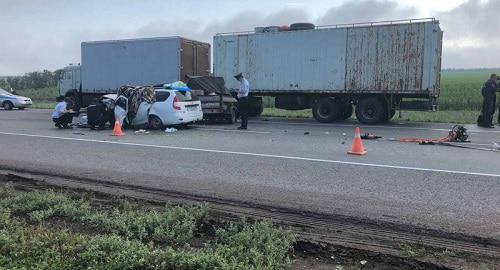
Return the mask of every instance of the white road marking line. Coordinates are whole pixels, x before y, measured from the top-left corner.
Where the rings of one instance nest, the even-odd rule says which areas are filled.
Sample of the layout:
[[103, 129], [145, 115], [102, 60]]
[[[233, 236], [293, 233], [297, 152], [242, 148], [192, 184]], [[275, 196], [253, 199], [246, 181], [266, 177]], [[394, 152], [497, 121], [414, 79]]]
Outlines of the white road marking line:
[[[412, 130], [421, 130], [444, 131], [450, 131], [453, 124], [452, 123], [449, 129], [443, 128], [430, 128], [408, 127], [404, 125], [396, 126], [380, 126], [378, 125], [368, 126], [360, 124], [359, 125], [353, 124], [325, 124], [305, 123], [289, 122], [283, 121], [285, 122], [269, 121], [248, 121], [251, 123], [275, 124], [288, 125], [298, 125], [309, 126], [332, 127], [359, 127], [365, 129], [375, 128], [386, 129], [396, 129], [405, 130], [403, 129]], [[500, 131], [488, 130], [472, 129], [468, 129], [468, 132], [473, 133], [500, 133]]]
[[199, 128], [199, 129], [215, 131], [230, 132], [245, 133], [249, 133], [266, 134], [270, 134], [273, 132], [262, 131], [244, 130], [240, 130], [222, 129], [212, 128], [208, 128], [201, 126], [197, 125], [193, 125], [193, 127]]
[[133, 146], [149, 147], [156, 148], [180, 150], [203, 152], [229, 154], [245, 156], [263, 157], [284, 159], [316, 162], [338, 164], [352, 165], [372, 167], [382, 168], [399, 169], [430, 172], [434, 172], [458, 174], [479, 176], [496, 177], [500, 177], [500, 174], [495, 174], [475, 172], [458, 171], [450, 170], [425, 168], [401, 166], [379, 164], [355, 162], [323, 159], [299, 157], [297, 156], [288, 156], [268, 154], [245, 152], [231, 151], [211, 149], [172, 146], [135, 143], [115, 141], [109, 141], [89, 139], [65, 137], [41, 135], [17, 133], [0, 132], [0, 134], [7, 135], [31, 137], [51, 139], [55, 139], [73, 141], [78, 141], [111, 144]]

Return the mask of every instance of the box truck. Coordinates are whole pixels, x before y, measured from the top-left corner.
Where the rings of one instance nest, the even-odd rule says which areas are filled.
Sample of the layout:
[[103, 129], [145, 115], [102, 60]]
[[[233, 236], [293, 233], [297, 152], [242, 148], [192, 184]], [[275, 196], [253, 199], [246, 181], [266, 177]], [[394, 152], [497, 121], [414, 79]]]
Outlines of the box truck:
[[210, 44], [179, 37], [164, 37], [162, 38], [153, 38], [86, 42], [81, 42], [81, 65], [72, 65], [65, 67], [58, 85], [59, 93], [69, 98], [77, 109], [88, 106], [92, 99], [106, 94], [115, 93], [121, 85], [157, 85], [182, 80], [188, 75], [206, 76], [210, 74]]
[[214, 54], [214, 75], [224, 78], [229, 89], [236, 91], [240, 84], [232, 77], [241, 71], [250, 83], [250, 112], [257, 116], [262, 110], [262, 96], [275, 96], [275, 106], [282, 109], [293, 110], [311, 109], [315, 119], [320, 122], [330, 122], [347, 119], [354, 113], [361, 123], [372, 124], [381, 123], [392, 118], [397, 110], [436, 110], [440, 87], [442, 40], [443, 33], [436, 19], [418, 19], [416, 20], [379, 22], [315, 27], [309, 24], [296, 24], [289, 27], [257, 27], [254, 31], [216, 34], [213, 41]]

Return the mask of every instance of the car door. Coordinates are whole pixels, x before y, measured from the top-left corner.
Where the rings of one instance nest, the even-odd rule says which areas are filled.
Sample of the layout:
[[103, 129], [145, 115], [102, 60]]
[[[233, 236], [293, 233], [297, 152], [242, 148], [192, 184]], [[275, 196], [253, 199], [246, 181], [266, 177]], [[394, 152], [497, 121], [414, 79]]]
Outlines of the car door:
[[147, 124], [149, 121], [149, 111], [152, 105], [152, 104], [146, 102], [142, 102], [139, 106], [136, 116], [132, 120], [132, 126], [141, 126]]

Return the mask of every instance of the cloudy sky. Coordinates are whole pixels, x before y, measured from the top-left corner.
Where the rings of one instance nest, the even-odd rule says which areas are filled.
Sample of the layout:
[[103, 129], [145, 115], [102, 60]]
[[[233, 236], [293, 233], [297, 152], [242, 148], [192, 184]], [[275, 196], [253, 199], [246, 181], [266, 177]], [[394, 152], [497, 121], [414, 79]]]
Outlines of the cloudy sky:
[[80, 41], [180, 35], [188, 38], [210, 42], [213, 35], [218, 32], [248, 30], [256, 26], [289, 24], [295, 22], [309, 21], [318, 24], [332, 24], [427, 17], [437, 17], [441, 22], [441, 26], [445, 33], [443, 53], [443, 68], [454, 68], [500, 67], [500, 0], [317, 0], [313, 1], [301, 0], [201, 0], [197, 1], [191, 0], [44, 0], [0, 0], [0, 75], [16, 75], [35, 70], [49, 69], [54, 70], [67, 64], [80, 62]]

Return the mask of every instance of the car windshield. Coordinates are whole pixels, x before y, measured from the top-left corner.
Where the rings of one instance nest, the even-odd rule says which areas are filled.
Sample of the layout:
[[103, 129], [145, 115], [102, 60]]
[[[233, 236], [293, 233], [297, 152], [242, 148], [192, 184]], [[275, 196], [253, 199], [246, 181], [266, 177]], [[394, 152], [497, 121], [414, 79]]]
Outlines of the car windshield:
[[11, 93], [9, 93], [9, 92], [5, 90], [0, 88], [0, 95], [11, 95]]

